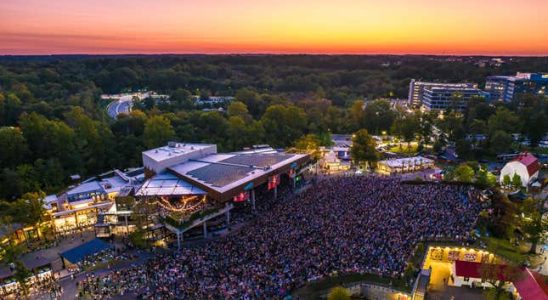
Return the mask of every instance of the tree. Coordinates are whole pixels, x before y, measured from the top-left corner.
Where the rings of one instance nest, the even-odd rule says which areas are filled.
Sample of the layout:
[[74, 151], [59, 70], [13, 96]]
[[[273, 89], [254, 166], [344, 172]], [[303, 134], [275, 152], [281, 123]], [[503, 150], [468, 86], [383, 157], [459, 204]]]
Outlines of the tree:
[[146, 231], [142, 229], [138, 229], [133, 232], [129, 234], [129, 238], [132, 244], [136, 247], [141, 249], [145, 249], [147, 246], [147, 240], [145, 237], [145, 233]]
[[14, 278], [17, 282], [22, 291], [25, 298], [28, 298], [29, 291], [29, 287], [27, 282], [29, 278], [32, 274], [30, 270], [26, 268], [24, 264], [20, 260], [16, 260], [15, 263]]
[[351, 299], [351, 295], [349, 291], [346, 288], [342, 287], [338, 286], [340, 287], [335, 287], [331, 289], [328, 295], [327, 299], [330, 300], [349, 300]]
[[39, 239], [41, 237], [40, 224], [44, 221], [45, 211], [43, 200], [46, 194], [39, 192], [25, 193], [21, 198], [17, 200], [10, 205], [9, 213], [13, 216], [13, 222], [22, 224], [26, 226], [30, 226], [34, 228], [38, 234]]
[[242, 118], [246, 123], [250, 121], [251, 121], [252, 118], [245, 103], [238, 101], [234, 101], [228, 106], [227, 111], [229, 117], [233, 117], [233, 116]]
[[401, 117], [397, 118], [392, 125], [391, 130], [392, 133], [398, 136], [406, 142], [408, 143], [408, 147], [410, 142], [414, 140], [416, 134], [419, 132], [420, 126], [419, 122], [416, 116], [408, 114]]
[[388, 131], [393, 123], [396, 116], [396, 113], [391, 109], [390, 102], [386, 100], [377, 100], [370, 102], [366, 103], [363, 115], [364, 118], [363, 125], [369, 131], [375, 134], [379, 134], [383, 131]]
[[502, 182], [505, 187], [509, 187], [512, 183], [511, 177], [507, 174], [503, 176], [503, 180]]
[[519, 131], [520, 123], [519, 117], [513, 112], [506, 108], [502, 107], [496, 110], [495, 114], [488, 118], [488, 127], [491, 134], [495, 133], [498, 131], [502, 131], [506, 133], [514, 133]]
[[313, 159], [315, 160], [319, 159], [320, 155], [319, 149], [320, 145], [320, 141], [318, 137], [316, 135], [312, 134], [308, 134], [304, 136], [303, 136], [295, 142], [295, 148], [299, 151], [310, 154]]
[[455, 141], [459, 139], [464, 138], [465, 134], [463, 127], [463, 118], [461, 114], [455, 111], [452, 111], [435, 120], [437, 127], [443, 131], [447, 136], [448, 140]]
[[167, 143], [171, 139], [175, 138], [175, 132], [172, 126], [170, 120], [163, 116], [152, 116], [145, 122], [145, 126], [143, 136], [145, 146], [149, 148], [153, 148], [158, 147]]
[[492, 153], [496, 154], [503, 153], [509, 150], [511, 146], [512, 142], [512, 136], [509, 134], [501, 130], [496, 130], [490, 137], [490, 149]]
[[177, 89], [171, 93], [170, 98], [169, 100], [174, 103], [175, 103], [176, 108], [181, 109], [192, 109], [194, 105], [191, 93], [187, 90], [180, 88]]
[[243, 147], [250, 146], [257, 143], [262, 140], [264, 133], [261, 123], [256, 121], [252, 121], [248, 124], [239, 116], [231, 116], [228, 121], [227, 138], [225, 142], [230, 150], [241, 150]]
[[24, 162], [29, 150], [25, 139], [20, 129], [15, 127], [0, 127], [0, 168], [8, 167], [12, 168]]
[[354, 102], [350, 108], [349, 112], [350, 120], [352, 125], [351, 128], [355, 130], [357, 130], [363, 127], [364, 125], [364, 105], [365, 107], [364, 101], [360, 100], [358, 100]]
[[514, 173], [514, 175], [512, 177], [512, 182], [511, 184], [514, 188], [519, 189], [523, 186], [522, 184], [522, 180], [520, 176], [516, 173]]
[[366, 129], [361, 129], [354, 134], [352, 138], [352, 142], [351, 153], [352, 159], [357, 163], [365, 162], [367, 163], [371, 162], [375, 162], [379, 159], [379, 155], [376, 149], [376, 144], [375, 140], [371, 137]]
[[8, 93], [7, 96], [3, 97], [0, 96], [0, 112], [4, 113], [0, 117], [0, 125], [13, 125], [16, 123], [19, 116], [21, 112], [22, 102], [19, 98], [15, 93]]
[[434, 120], [434, 112], [424, 113], [420, 113], [420, 110], [418, 115], [419, 123], [419, 131], [418, 131], [420, 138], [420, 142], [425, 145], [428, 145], [429, 143], [432, 139], [432, 135]]
[[254, 91], [246, 88], [244, 88], [237, 91], [235, 95], [235, 100], [244, 103], [250, 110], [251, 115], [256, 119], [257, 119], [262, 115], [266, 108], [266, 104], [263, 100], [261, 96]]
[[302, 136], [306, 128], [307, 122], [307, 117], [304, 111], [300, 108], [291, 105], [287, 106], [279, 105], [274, 105], [269, 107], [261, 119], [265, 133], [266, 139], [275, 147], [285, 147], [293, 144], [295, 140]]
[[465, 163], [462, 163], [454, 169], [453, 174], [453, 180], [463, 182], [471, 182], [474, 177], [474, 171], [472, 167]]
[[513, 238], [518, 221], [517, 216], [518, 211], [515, 203], [509, 200], [507, 196], [496, 190], [492, 198], [492, 212], [491, 221], [488, 228], [493, 234], [496, 237], [509, 240]]
[[[508, 282], [512, 282], [519, 278], [521, 274], [520, 269], [516, 266], [511, 264], [503, 265], [496, 263], [493, 261], [483, 261], [479, 267], [479, 272], [481, 276], [482, 281], [486, 282], [492, 286], [494, 290], [492, 297], [496, 300], [504, 299], [505, 286]], [[496, 252], [492, 252], [490, 253], [496, 254]]]
[[476, 180], [477, 183], [485, 187], [492, 187], [496, 185], [496, 176], [487, 171], [485, 168], [481, 168], [477, 173]]
[[536, 249], [539, 242], [542, 238], [544, 232], [548, 230], [548, 221], [542, 217], [542, 211], [546, 200], [542, 201], [533, 198], [529, 198], [524, 201], [522, 205], [521, 224], [521, 228], [527, 238], [531, 243], [529, 253], [536, 254]]

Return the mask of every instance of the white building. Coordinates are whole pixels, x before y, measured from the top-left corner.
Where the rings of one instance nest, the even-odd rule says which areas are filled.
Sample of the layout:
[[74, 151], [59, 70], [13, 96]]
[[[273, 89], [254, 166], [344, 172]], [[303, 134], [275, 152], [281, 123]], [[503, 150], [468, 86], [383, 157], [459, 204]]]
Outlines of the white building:
[[503, 168], [500, 173], [500, 182], [503, 182], [505, 176], [509, 176], [512, 179], [515, 173], [520, 177], [522, 182], [522, 186], [526, 187], [537, 178], [540, 170], [540, 163], [536, 157], [529, 153], [522, 153], [513, 160], [507, 163]]
[[379, 161], [377, 166], [377, 170], [380, 174], [389, 175], [401, 173], [406, 173], [418, 171], [434, 167], [434, 161], [430, 159], [420, 156], [415, 157], [401, 158], [395, 159], [391, 159]]
[[195, 144], [187, 143], [169, 142], [168, 146], [160, 147], [142, 152], [143, 164], [145, 168], [145, 174], [149, 177], [150, 173], [158, 174], [165, 170], [168, 167], [186, 162], [192, 159], [199, 159], [217, 153], [217, 146], [213, 144]]

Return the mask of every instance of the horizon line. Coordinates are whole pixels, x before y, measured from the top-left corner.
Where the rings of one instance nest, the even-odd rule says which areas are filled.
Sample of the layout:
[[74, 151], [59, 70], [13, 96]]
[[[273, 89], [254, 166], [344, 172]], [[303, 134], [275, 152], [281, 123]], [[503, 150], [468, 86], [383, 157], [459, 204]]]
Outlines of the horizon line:
[[467, 56], [472, 57], [491, 57], [495, 56], [504, 57], [530, 57], [541, 58], [548, 57], [548, 53], [544, 54], [459, 54], [451, 53], [447, 54], [443, 53], [383, 53], [365, 53], [337, 52], [331, 53], [301, 52], [290, 53], [260, 52], [236, 52], [202, 53], [198, 52], [180, 53], [163, 52], [153, 53], [87, 53], [73, 53], [25, 54], [20, 54], [0, 53], [0, 57], [34, 57], [71, 56], [427, 56], [450, 57], [463, 57]]

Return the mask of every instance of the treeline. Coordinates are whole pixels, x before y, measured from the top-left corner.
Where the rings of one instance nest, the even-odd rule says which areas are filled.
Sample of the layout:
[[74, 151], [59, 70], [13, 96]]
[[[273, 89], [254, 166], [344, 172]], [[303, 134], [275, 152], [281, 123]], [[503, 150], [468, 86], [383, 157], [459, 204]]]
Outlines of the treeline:
[[[422, 146], [429, 143], [433, 125], [443, 129], [448, 136], [438, 142], [439, 148], [449, 141], [457, 141], [457, 148], [465, 155], [474, 156], [481, 151], [492, 153], [512, 146], [508, 138], [509, 133], [521, 132], [530, 137], [533, 144], [546, 132], [546, 98], [527, 97], [514, 104], [497, 108], [478, 101], [463, 116], [451, 112], [442, 121], [430, 114], [400, 111], [385, 100], [365, 101], [359, 99], [374, 99], [385, 96], [406, 97], [409, 80], [413, 78], [479, 81], [488, 73], [511, 73], [517, 70], [530, 71], [547, 60], [543, 58], [518, 58], [505, 65], [506, 70], [480, 69], [470, 63], [445, 62], [430, 57], [356, 56], [162, 56], [148, 57], [28, 60], [3, 60], [0, 64], [0, 199], [13, 200], [28, 192], [57, 192], [68, 184], [69, 175], [91, 176], [113, 168], [141, 166], [141, 151], [164, 144], [168, 140], [217, 143], [221, 151], [231, 151], [255, 144], [266, 143], [279, 148], [307, 144], [296, 140], [313, 133], [315, 142], [327, 145], [330, 133], [351, 133], [363, 128], [374, 134], [392, 133], [407, 141], [419, 138]], [[105, 112], [107, 102], [100, 100], [100, 94], [145, 88], [170, 95], [170, 101], [144, 101], [138, 104], [130, 115], [111, 120]], [[234, 95], [236, 100], [223, 111], [197, 111], [190, 100], [192, 94], [209, 95]], [[478, 148], [467, 147], [465, 141], [466, 133], [484, 133], [494, 136]], [[391, 67], [382, 67], [388, 61]]]

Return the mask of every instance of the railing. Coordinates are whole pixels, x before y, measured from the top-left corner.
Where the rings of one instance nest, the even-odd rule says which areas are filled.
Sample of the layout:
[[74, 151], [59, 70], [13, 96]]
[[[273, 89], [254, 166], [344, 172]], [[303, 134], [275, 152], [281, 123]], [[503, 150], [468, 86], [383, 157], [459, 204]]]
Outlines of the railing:
[[221, 214], [223, 214], [227, 211], [233, 208], [233, 204], [227, 204], [226, 206], [218, 208], [214, 208], [202, 211], [197, 212], [191, 215], [186, 221], [182, 222], [173, 218], [173, 217], [168, 215], [164, 220], [166, 224], [175, 229], [179, 231], [185, 231], [190, 229], [202, 223], [203, 222], [215, 217]]

